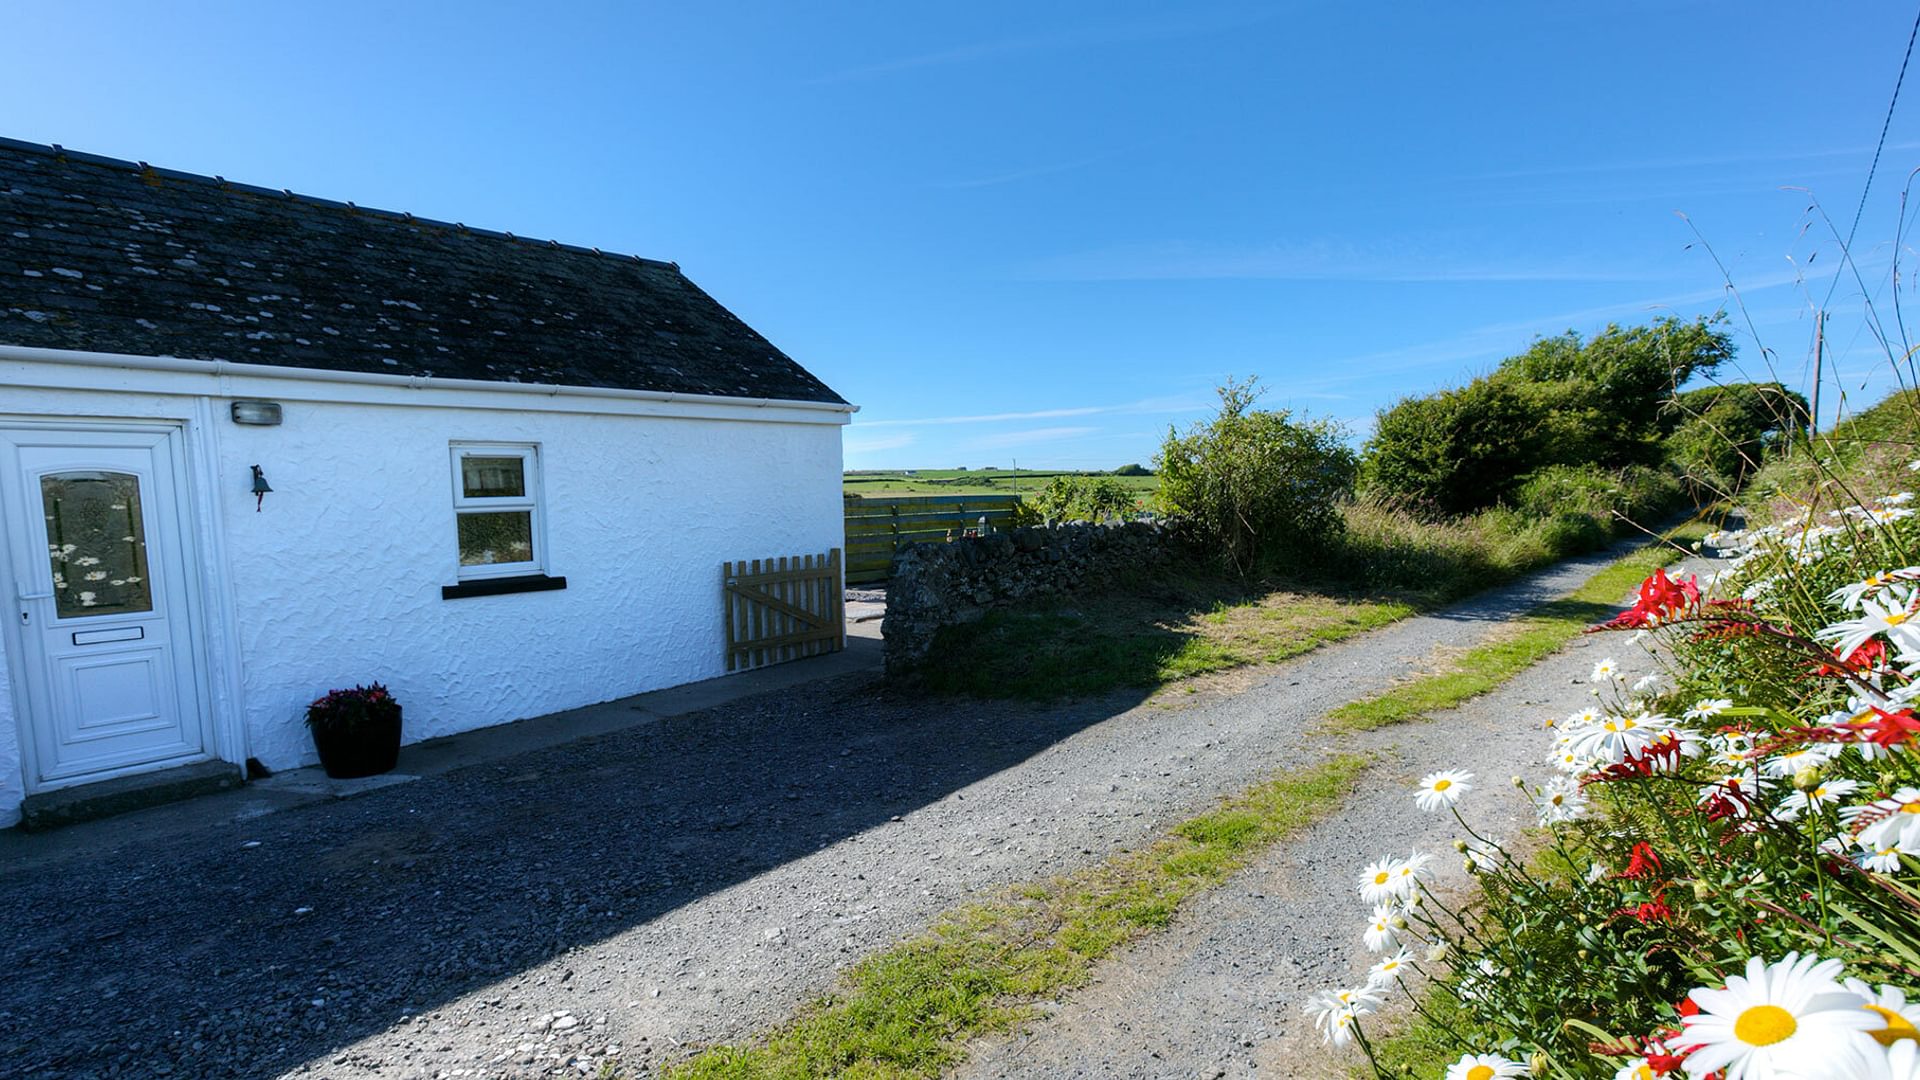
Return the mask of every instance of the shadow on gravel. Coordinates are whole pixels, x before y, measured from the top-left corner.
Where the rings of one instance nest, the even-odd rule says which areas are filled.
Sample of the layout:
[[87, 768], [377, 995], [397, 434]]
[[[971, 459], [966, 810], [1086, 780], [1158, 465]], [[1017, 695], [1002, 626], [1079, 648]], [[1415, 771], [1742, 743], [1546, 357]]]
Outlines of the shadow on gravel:
[[345, 799], [207, 829], [163, 843], [0, 873], [0, 1076], [38, 1078], [267, 1077], [328, 1056], [415, 1013], [647, 922], [697, 899], [926, 805], [1135, 705], [1139, 695], [1120, 695], [1047, 708], [971, 705], [890, 696], [863, 678], [850, 676]]

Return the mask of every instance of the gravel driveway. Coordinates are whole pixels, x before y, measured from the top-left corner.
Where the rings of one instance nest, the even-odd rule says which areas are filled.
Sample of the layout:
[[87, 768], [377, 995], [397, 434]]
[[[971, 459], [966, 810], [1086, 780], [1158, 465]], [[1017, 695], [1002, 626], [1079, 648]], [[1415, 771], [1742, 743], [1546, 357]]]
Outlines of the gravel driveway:
[[[1620, 633], [1581, 639], [1492, 692], [1424, 723], [1392, 727], [1350, 738], [1349, 748], [1375, 751], [1380, 757], [1342, 812], [1263, 856], [1222, 887], [1198, 898], [1166, 932], [1146, 938], [1097, 967], [1093, 984], [1050, 1008], [1051, 1016], [1012, 1037], [975, 1044], [958, 1080], [1021, 1076], [1084, 1078], [1259, 1077], [1344, 1080], [1362, 1060], [1355, 1049], [1339, 1054], [1325, 1047], [1302, 1007], [1321, 990], [1360, 984], [1376, 957], [1366, 952], [1360, 934], [1369, 909], [1355, 896], [1355, 882], [1367, 861], [1416, 849], [1435, 855], [1435, 888], [1443, 895], [1466, 893], [1472, 883], [1451, 843], [1464, 835], [1450, 815], [1421, 813], [1411, 797], [1419, 777], [1440, 768], [1464, 768], [1474, 773], [1476, 787], [1462, 803], [1462, 813], [1480, 835], [1505, 842], [1535, 824], [1532, 806], [1508, 782], [1516, 774], [1536, 784], [1555, 774], [1544, 764], [1549, 740], [1542, 721], [1566, 716], [1593, 703], [1590, 669], [1602, 655], [1616, 659], [1630, 680], [1655, 669], [1652, 659]], [[1697, 559], [1685, 571], [1712, 571], [1711, 563]]]
[[[1608, 556], [1576, 561], [1446, 612], [1412, 619], [1255, 674], [1234, 694], [1197, 694], [1176, 706], [1119, 696], [1046, 707], [896, 697], [863, 675], [831, 680], [368, 793], [132, 847], [0, 872], [0, 1075], [11, 1077], [394, 1077], [590, 1075], [610, 1056], [637, 1073], [707, 1042], [745, 1037], [782, 1019], [850, 961], [923, 928], [940, 910], [1001, 885], [1072, 869], [1129, 846], [1276, 770], [1312, 759], [1330, 747], [1311, 727], [1331, 707], [1378, 689], [1441, 646], [1471, 644], [1498, 622], [1575, 586]], [[1182, 920], [1179, 938], [1230, 911], [1250, 873]], [[1293, 1022], [1266, 981], [1253, 988], [1274, 1032]], [[1354, 831], [1340, 851], [1371, 850], [1373, 836]], [[1289, 886], [1304, 898], [1322, 883], [1303, 876]], [[1407, 737], [1454, 740], [1435, 724]], [[1285, 942], [1277, 923], [1260, 940]]]

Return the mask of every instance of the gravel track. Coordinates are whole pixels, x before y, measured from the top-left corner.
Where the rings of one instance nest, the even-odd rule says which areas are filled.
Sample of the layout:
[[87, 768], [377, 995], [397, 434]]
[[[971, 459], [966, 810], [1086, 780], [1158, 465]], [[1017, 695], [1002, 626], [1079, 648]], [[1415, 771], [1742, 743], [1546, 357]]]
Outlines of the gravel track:
[[[1435, 855], [1434, 888], [1443, 896], [1464, 895], [1472, 884], [1451, 844], [1465, 835], [1450, 814], [1420, 812], [1411, 798], [1419, 776], [1440, 768], [1464, 768], [1474, 773], [1476, 787], [1462, 803], [1462, 814], [1480, 835], [1505, 842], [1535, 823], [1531, 805], [1508, 782], [1516, 774], [1537, 783], [1550, 777], [1543, 720], [1566, 716], [1593, 703], [1590, 670], [1600, 656], [1615, 657], [1630, 680], [1655, 669], [1652, 658], [1619, 635], [1582, 638], [1492, 692], [1427, 721], [1351, 736], [1348, 745], [1380, 756], [1342, 812], [1268, 852], [1228, 882], [1181, 911], [1170, 930], [1145, 938], [1098, 966], [1093, 984], [1046, 1009], [1050, 1015], [1014, 1036], [977, 1043], [955, 1080], [1026, 1076], [1071, 1078], [1224, 1077], [1346, 1078], [1362, 1060], [1354, 1049], [1338, 1054], [1325, 1047], [1302, 1008], [1321, 990], [1361, 983], [1375, 957], [1365, 951], [1361, 931], [1369, 909], [1356, 897], [1355, 882], [1367, 861], [1416, 849]], [[1711, 569], [1702, 559], [1686, 569]]]
[[[942, 909], [1007, 884], [1074, 869], [1141, 842], [1231, 792], [1333, 748], [1312, 726], [1333, 706], [1378, 690], [1441, 647], [1472, 644], [1499, 622], [1580, 584], [1609, 554], [1571, 562], [1440, 614], [1414, 618], [1174, 701], [1117, 696], [1046, 707], [894, 696], [865, 675], [831, 680], [372, 792], [125, 848], [0, 872], [0, 1077], [399, 1077], [592, 1075], [609, 1058], [638, 1073], [706, 1043], [747, 1037], [781, 1020], [850, 962], [924, 928]], [[1248, 875], [1201, 903], [1168, 944], [1237, 909]], [[1256, 997], [1273, 1032], [1294, 1023], [1271, 981], [1224, 992]], [[1370, 852], [1379, 836], [1343, 815], [1330, 851]], [[1305, 901], [1321, 883], [1304, 877], [1288, 886]], [[1439, 724], [1406, 737], [1454, 741]], [[1246, 943], [1289, 940], [1274, 924]], [[1349, 867], [1331, 872], [1344, 897]]]

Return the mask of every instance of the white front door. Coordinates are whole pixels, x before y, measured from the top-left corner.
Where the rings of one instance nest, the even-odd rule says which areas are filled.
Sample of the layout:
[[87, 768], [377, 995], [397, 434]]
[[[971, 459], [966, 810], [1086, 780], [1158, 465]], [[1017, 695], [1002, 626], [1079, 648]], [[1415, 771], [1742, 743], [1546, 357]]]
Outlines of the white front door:
[[183, 435], [178, 427], [103, 424], [97, 427], [0, 426], [0, 521], [4, 523], [16, 602], [8, 615], [23, 666], [16, 695], [29, 790], [41, 790], [205, 759], [213, 744], [197, 664], [196, 616], [184, 498]]

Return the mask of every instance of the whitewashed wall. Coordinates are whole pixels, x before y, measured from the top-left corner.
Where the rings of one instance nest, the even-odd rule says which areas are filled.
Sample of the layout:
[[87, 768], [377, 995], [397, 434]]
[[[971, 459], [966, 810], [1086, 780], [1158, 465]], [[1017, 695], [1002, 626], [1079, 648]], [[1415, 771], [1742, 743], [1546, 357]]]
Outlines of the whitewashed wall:
[[[331, 688], [378, 679], [402, 701], [409, 743], [723, 674], [719, 565], [722, 560], [822, 552], [843, 543], [839, 425], [285, 400], [281, 427], [241, 427], [227, 420], [227, 400], [216, 398], [200, 445], [210, 447], [237, 664], [248, 752], [277, 770], [316, 760], [301, 718], [307, 702]], [[449, 442], [534, 442], [540, 450], [548, 573], [568, 579], [565, 590], [443, 600], [440, 588], [458, 580]], [[179, 397], [0, 387], [0, 413], [158, 418], [192, 415]], [[19, 741], [10, 693], [0, 693], [0, 825], [16, 813], [21, 793]], [[274, 489], [256, 513], [248, 466], [258, 463]]]

